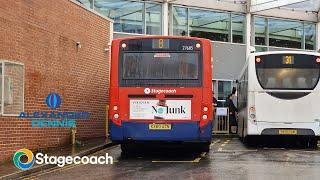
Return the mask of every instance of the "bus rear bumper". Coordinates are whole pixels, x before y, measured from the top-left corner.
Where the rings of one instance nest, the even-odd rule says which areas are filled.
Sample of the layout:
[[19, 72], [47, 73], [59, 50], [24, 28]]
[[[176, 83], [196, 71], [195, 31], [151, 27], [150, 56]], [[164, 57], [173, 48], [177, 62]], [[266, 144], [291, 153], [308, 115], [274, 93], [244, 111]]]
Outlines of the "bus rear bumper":
[[262, 122], [257, 122], [256, 126], [251, 124], [251, 127], [248, 131], [248, 135], [282, 135], [281, 132], [287, 133], [286, 132], [290, 133], [290, 131], [282, 131], [285, 130], [294, 130], [292, 134], [292, 135], [303, 136], [320, 136], [320, 124], [319, 122], [309, 123], [282, 123]]
[[109, 125], [110, 139], [117, 142], [130, 141], [177, 141], [200, 142], [210, 142], [212, 138], [212, 123], [209, 123], [205, 126], [200, 129], [198, 121], [187, 122], [175, 123], [171, 123], [171, 130], [149, 130], [149, 123], [135, 122], [122, 122], [121, 126], [116, 125], [109, 120]]

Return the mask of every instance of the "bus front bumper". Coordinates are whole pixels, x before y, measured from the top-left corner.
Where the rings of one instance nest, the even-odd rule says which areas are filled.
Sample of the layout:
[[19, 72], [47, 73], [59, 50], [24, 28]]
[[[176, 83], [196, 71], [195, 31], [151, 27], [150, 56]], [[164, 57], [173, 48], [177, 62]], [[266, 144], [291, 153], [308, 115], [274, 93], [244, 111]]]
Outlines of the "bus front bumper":
[[132, 140], [135, 141], [177, 141], [200, 142], [210, 142], [212, 138], [212, 123], [209, 123], [200, 129], [199, 121], [186, 122], [172, 123], [168, 122], [167, 124], [171, 124], [171, 130], [152, 130], [148, 128], [151, 123], [133, 122], [122, 122], [121, 126], [116, 125], [111, 121], [109, 121], [110, 140], [119, 142]]

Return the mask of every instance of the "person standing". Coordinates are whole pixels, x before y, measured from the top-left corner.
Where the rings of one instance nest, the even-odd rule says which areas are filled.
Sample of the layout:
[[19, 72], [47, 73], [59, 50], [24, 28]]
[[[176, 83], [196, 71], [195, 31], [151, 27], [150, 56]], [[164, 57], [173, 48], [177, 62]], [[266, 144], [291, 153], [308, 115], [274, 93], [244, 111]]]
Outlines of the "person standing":
[[238, 110], [234, 104], [233, 100], [235, 96], [235, 94], [231, 93], [233, 94], [228, 95], [226, 102], [226, 104], [229, 109], [229, 132], [232, 133], [233, 133], [232, 129], [234, 128], [232, 127], [237, 127], [237, 121], [236, 116], [237, 118], [236, 114], [238, 111]]

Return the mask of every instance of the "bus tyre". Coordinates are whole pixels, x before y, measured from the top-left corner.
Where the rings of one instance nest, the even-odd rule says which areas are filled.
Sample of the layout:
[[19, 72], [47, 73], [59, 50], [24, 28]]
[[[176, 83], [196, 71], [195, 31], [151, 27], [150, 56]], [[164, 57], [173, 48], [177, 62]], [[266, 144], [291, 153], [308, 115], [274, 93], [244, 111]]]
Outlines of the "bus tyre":
[[129, 148], [130, 150], [129, 145], [128, 143], [123, 143], [121, 144], [121, 148], [122, 154], [124, 154], [125, 155], [129, 153]]
[[210, 150], [210, 144], [206, 143], [204, 144], [202, 144], [201, 147], [201, 151], [204, 152], [209, 152]]
[[246, 137], [242, 137], [242, 139], [243, 143], [248, 145], [252, 145], [252, 139], [248, 136], [244, 136]]
[[308, 147], [311, 148], [317, 148], [318, 140], [316, 139], [312, 139], [308, 141]]

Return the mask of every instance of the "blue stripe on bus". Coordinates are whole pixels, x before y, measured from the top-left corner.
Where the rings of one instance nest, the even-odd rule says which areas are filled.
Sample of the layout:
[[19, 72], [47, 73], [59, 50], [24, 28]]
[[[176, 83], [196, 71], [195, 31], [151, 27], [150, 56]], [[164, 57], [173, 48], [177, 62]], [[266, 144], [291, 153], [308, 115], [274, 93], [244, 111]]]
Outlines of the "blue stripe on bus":
[[143, 140], [166, 141], [211, 141], [212, 135], [212, 125], [211, 123], [200, 129], [199, 126], [199, 122], [190, 122], [174, 123], [170, 123], [173, 129], [169, 130], [149, 130], [149, 123], [129, 122], [122, 122], [122, 126], [118, 126], [109, 121], [110, 139], [113, 141], [121, 141], [126, 140], [129, 138], [132, 140], [143, 141]]

